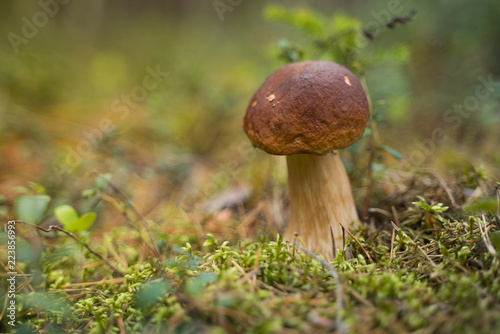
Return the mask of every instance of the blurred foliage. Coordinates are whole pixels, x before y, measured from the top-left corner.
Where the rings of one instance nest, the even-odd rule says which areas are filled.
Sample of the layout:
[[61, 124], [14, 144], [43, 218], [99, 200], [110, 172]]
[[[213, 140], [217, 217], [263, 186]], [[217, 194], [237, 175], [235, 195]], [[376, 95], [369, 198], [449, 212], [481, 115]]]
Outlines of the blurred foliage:
[[365, 35], [361, 21], [338, 11], [330, 17], [326, 17], [306, 7], [301, 7], [294, 9], [289, 9], [283, 6], [269, 5], [264, 10], [265, 16], [269, 21], [285, 23], [304, 33], [311, 44], [301, 48], [295, 44], [290, 45], [285, 39], [280, 45], [280, 57], [288, 62], [310, 59], [318, 60], [324, 58], [345, 66], [358, 75], [363, 74], [368, 67], [384, 64], [395, 66], [406, 63], [409, 58], [409, 51], [406, 45], [397, 45], [389, 49], [385, 48], [380, 50], [366, 50], [370, 39]]

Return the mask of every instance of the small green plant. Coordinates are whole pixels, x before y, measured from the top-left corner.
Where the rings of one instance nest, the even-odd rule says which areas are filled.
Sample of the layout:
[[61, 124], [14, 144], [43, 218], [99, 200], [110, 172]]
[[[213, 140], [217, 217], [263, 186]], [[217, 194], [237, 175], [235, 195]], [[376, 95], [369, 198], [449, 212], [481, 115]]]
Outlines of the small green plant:
[[75, 209], [71, 206], [67, 205], [60, 205], [54, 209], [54, 213], [57, 219], [63, 226], [67, 230], [71, 232], [82, 232], [87, 230], [91, 227], [94, 222], [96, 218], [96, 212], [89, 212], [79, 216]]
[[425, 213], [425, 216], [432, 216], [434, 217], [441, 222], [444, 222], [444, 218], [440, 215], [449, 209], [449, 207], [445, 206], [441, 203], [434, 203], [428, 204], [424, 198], [420, 196], [416, 196], [420, 199], [416, 202], [411, 202], [416, 206], [422, 208]]
[[416, 197], [420, 200], [411, 203], [416, 207], [410, 208], [407, 213], [408, 217], [407, 222], [411, 224], [414, 223], [422, 223], [426, 227], [434, 229], [439, 229], [437, 222], [443, 223], [447, 220], [441, 214], [447, 211], [450, 207], [445, 206], [441, 203], [435, 203], [431, 202], [430, 205], [421, 195]]
[[277, 5], [270, 5], [265, 8], [264, 13], [265, 17], [270, 21], [284, 23], [290, 26], [306, 35], [309, 43], [305, 48], [293, 43], [288, 42], [285, 38], [279, 44], [279, 57], [287, 62], [294, 62], [309, 59], [318, 59], [326, 57], [337, 63], [344, 65], [354, 72], [359, 74], [362, 65], [358, 62], [359, 50], [362, 50], [361, 44], [364, 39], [361, 35], [361, 22], [351, 17], [349, 17], [341, 13], [337, 13], [330, 18], [324, 16], [305, 7], [301, 7], [294, 9], [286, 9], [285, 7]]

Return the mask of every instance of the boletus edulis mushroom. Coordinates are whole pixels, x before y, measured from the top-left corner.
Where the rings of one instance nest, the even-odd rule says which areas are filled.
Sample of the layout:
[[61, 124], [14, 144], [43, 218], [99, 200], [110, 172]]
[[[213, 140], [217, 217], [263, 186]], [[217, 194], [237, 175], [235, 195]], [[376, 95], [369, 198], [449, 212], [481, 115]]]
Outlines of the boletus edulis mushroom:
[[364, 133], [370, 115], [368, 101], [361, 84], [354, 74], [341, 65], [326, 61], [306, 61], [287, 65], [280, 68], [267, 78], [251, 99], [244, 117], [244, 129], [254, 146], [270, 154], [287, 156], [288, 180], [290, 207], [290, 217], [283, 239], [292, 241], [297, 233], [307, 248], [317, 252], [330, 260], [334, 258], [337, 249], [344, 249], [344, 238], [341, 224], [347, 227], [358, 218], [348, 177], [337, 150], [345, 148], [357, 141]]

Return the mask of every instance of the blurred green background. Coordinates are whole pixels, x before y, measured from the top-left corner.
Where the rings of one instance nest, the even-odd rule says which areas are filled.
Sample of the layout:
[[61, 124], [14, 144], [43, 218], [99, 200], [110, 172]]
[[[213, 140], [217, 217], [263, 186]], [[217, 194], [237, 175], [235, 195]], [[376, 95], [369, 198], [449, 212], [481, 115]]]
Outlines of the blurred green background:
[[[192, 1], [98, 1], [25, 1], [3, 0], [0, 4], [0, 28], [3, 36], [0, 46], [0, 194], [7, 205], [2, 214], [11, 217], [10, 204], [16, 193], [13, 189], [33, 181], [43, 185], [56, 203], [69, 202], [78, 206], [81, 192], [88, 186], [92, 172], [113, 174], [114, 181], [125, 189], [138, 208], [154, 219], [164, 215], [165, 207], [190, 206], [196, 202], [202, 202], [234, 184], [251, 184], [256, 198], [271, 196], [271, 189], [285, 186], [286, 176], [283, 160], [253, 150], [242, 129], [242, 118], [250, 97], [266, 77], [285, 62], [279, 55], [286, 43], [307, 50], [313, 50], [315, 41], [295, 29], [266, 18], [265, 9], [269, 4], [317, 12], [328, 20], [340, 13], [362, 22], [359, 28], [381, 26], [394, 18], [416, 13], [407, 24], [377, 30], [373, 39], [364, 39], [359, 53], [365, 64], [363, 68], [378, 124], [378, 134], [382, 143], [401, 153], [400, 162], [388, 155], [377, 158], [388, 168], [401, 171], [429, 165], [445, 173], [457, 173], [471, 165], [486, 164], [492, 175], [500, 175], [500, 22], [500, 4], [497, 0], [385, 1]], [[162, 73], [155, 89], [144, 89], [144, 81], [153, 69]], [[354, 163], [363, 150], [345, 156], [346, 162]], [[304, 58], [326, 58], [313, 52], [305, 52]]]

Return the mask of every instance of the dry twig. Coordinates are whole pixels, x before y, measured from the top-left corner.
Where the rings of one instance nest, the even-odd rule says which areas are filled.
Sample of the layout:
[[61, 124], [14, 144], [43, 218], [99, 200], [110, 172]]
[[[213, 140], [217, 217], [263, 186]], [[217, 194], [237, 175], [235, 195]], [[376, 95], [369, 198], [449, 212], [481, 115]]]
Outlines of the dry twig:
[[370, 262], [370, 263], [374, 263], [370, 255], [369, 254], [356, 237], [346, 228], [339, 222], [339, 223], [343, 228], [356, 242], [361, 248], [367, 256]]
[[394, 220], [397, 226], [399, 227], [401, 226], [398, 214], [394, 206], [391, 206], [392, 213], [394, 218]]
[[391, 264], [393, 259], [394, 248], [395, 232], [397, 230], [393, 229], [392, 232], [391, 242], [391, 246], [390, 259], [389, 264]]
[[61, 227], [55, 225], [51, 225], [46, 229], [42, 227], [36, 225], [28, 224], [35, 227], [37, 227], [36, 228], [45, 232], [50, 232], [53, 230], [57, 230], [64, 233], [85, 247], [89, 252], [93, 254], [108, 265], [112, 270], [121, 276], [125, 276], [123, 272], [122, 272], [101, 255], [95, 251], [86, 243], [81, 240], [77, 237], [71, 232], [68, 231]]
[[40, 230], [49, 233], [47, 232], [52, 232], [53, 230], [57, 230], [64, 233], [85, 247], [89, 252], [93, 254], [109, 266], [112, 270], [118, 274], [123, 277], [125, 276], [123, 272], [122, 272], [107, 260], [98, 253], [92, 249], [89, 245], [81, 240], [72, 233], [73, 232], [68, 231], [61, 227], [55, 225], [51, 225], [47, 228], [45, 228], [35, 225], [27, 223], [22, 221], [17, 221], [19, 222], [36, 228]]

